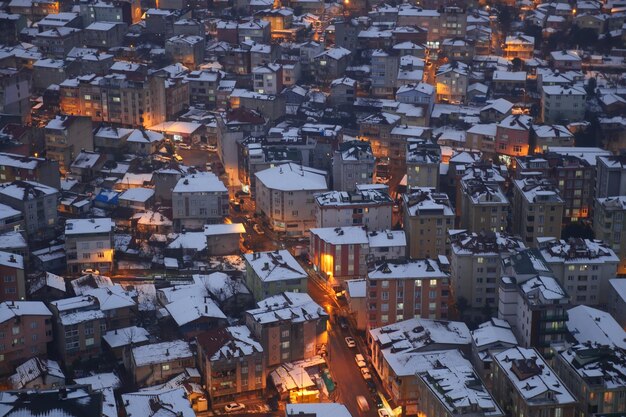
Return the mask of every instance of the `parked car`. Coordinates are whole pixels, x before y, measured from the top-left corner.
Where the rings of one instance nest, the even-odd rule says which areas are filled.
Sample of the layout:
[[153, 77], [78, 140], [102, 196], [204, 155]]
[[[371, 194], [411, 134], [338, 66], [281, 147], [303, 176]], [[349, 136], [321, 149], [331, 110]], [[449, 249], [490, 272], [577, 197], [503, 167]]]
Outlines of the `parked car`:
[[363, 368], [367, 366], [365, 359], [363, 355], [359, 353], [355, 355], [355, 360], [359, 368]]
[[368, 368], [364, 367], [360, 369], [361, 373], [363, 377], [363, 378], [367, 380], [372, 379], [372, 376]]
[[346, 337], [345, 340], [346, 343], [349, 348], [354, 348], [356, 347], [356, 343], [354, 339], [351, 337]]
[[387, 410], [383, 408], [379, 408], [377, 412], [379, 417], [390, 417], [390, 415]]
[[244, 409], [245, 409], [245, 405], [240, 403], [230, 403], [225, 406], [225, 411], [228, 412], [240, 411]]
[[253, 229], [256, 233], [260, 235], [264, 235], [265, 232], [263, 230], [259, 224], [257, 223], [258, 224], [254, 224]]
[[363, 396], [360, 395], [356, 398], [359, 409], [363, 412], [369, 411], [370, 407], [368, 402], [366, 398]]

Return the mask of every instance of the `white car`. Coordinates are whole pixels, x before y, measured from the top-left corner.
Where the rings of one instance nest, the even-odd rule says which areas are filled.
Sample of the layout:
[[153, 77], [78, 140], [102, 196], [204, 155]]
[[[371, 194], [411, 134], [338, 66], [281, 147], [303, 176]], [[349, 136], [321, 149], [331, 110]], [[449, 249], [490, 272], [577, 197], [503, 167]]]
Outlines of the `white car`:
[[381, 417], [390, 417], [390, 415], [386, 409], [382, 408], [378, 409], [378, 416]]
[[228, 412], [240, 411], [244, 409], [245, 409], [245, 405], [240, 403], [231, 403], [225, 406], [225, 411]]
[[354, 339], [351, 337], [346, 337], [345, 340], [346, 343], [349, 348], [354, 348], [356, 347], [356, 343]]
[[363, 368], [367, 366], [365, 359], [362, 354], [356, 354], [355, 356], [355, 360], [359, 368]]
[[261, 228], [259, 224], [254, 224], [253, 229], [257, 234], [262, 235], [265, 233], [262, 228]]
[[365, 380], [371, 379], [372, 377], [370, 372], [368, 368], [364, 367], [363, 366], [360, 370], [362, 375]]

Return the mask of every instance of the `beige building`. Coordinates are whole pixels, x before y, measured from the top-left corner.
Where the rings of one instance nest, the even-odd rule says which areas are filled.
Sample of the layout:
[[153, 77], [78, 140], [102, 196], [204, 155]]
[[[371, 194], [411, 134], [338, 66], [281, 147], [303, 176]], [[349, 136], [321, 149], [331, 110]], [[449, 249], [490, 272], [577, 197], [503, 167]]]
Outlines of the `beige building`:
[[508, 59], [519, 58], [523, 60], [532, 58], [534, 53], [535, 43], [534, 37], [525, 35], [518, 35], [514, 36], [506, 36], [503, 51], [504, 57]]
[[288, 250], [278, 250], [273, 252], [257, 252], [245, 254], [244, 258], [246, 266], [246, 285], [251, 291], [255, 299], [259, 300], [279, 294], [285, 291], [307, 293], [307, 283], [308, 275]]
[[138, 387], [146, 387], [166, 382], [172, 378], [184, 372], [186, 368], [195, 368], [195, 359], [189, 344], [182, 340], [174, 340], [165, 342], [151, 344], [134, 347], [131, 352], [129, 370], [133, 377], [134, 384]]
[[617, 197], [596, 198], [594, 202], [593, 219], [593, 226], [595, 237], [602, 240], [613, 249], [620, 259], [617, 272], [619, 274], [626, 274], [626, 196], [615, 196]]
[[541, 118], [544, 123], [559, 123], [563, 120], [567, 120], [571, 122], [583, 121], [585, 113], [586, 92], [582, 87], [576, 86], [551, 85], [542, 87], [541, 105]]
[[446, 255], [448, 251], [446, 244], [447, 230], [454, 227], [454, 209], [446, 194], [437, 192], [434, 188], [413, 188], [410, 193], [403, 194], [404, 206], [404, 227], [407, 237], [407, 242], [409, 247], [408, 254], [410, 258], [435, 258], [439, 255]]
[[431, 187], [437, 189], [439, 188], [439, 171], [441, 160], [441, 151], [439, 146], [427, 140], [409, 140], [407, 144], [406, 164], [407, 168], [407, 187]]
[[436, 80], [437, 102], [457, 104], [465, 102], [469, 83], [470, 71], [468, 65], [457, 61], [452, 61], [451, 63], [443, 65], [438, 68], [435, 77]]
[[262, 213], [269, 221], [270, 226], [274, 231], [283, 232], [290, 236], [306, 235], [309, 229], [315, 226], [316, 210], [314, 203], [314, 194], [327, 190], [326, 173], [327, 172], [292, 163], [288, 163], [269, 168], [256, 173], [256, 209], [258, 213]]
[[92, 219], [75, 219], [67, 221], [65, 227], [65, 248], [67, 260], [67, 269], [70, 274], [79, 274], [85, 269], [91, 269], [96, 270], [102, 273], [108, 273], [113, 270], [114, 254], [113, 236], [114, 222], [109, 218], [94, 218]]
[[551, 181], [531, 177], [514, 181], [513, 194], [513, 221], [512, 228], [513, 232], [521, 236], [526, 245], [537, 246], [537, 239], [546, 236], [553, 236], [560, 237], [561, 233], [564, 205], [564, 201], [561, 197], [558, 189]]

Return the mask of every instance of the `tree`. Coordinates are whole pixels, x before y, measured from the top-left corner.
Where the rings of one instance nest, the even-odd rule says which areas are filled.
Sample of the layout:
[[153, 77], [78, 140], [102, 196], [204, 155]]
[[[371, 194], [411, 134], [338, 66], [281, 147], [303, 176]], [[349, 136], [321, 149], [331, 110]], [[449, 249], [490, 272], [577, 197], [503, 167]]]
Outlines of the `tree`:
[[567, 240], [571, 238], [594, 239], [595, 235], [593, 230], [589, 224], [578, 221], [576, 222], [572, 222], [564, 227], [562, 231], [562, 239]]
[[588, 96], [591, 97], [595, 96], [595, 92], [597, 85], [597, 81], [595, 77], [590, 77], [586, 86], [585, 85], [585, 89], [586, 91]]
[[469, 305], [468, 301], [465, 297], [461, 296], [459, 297], [458, 297], [454, 305], [455, 308], [458, 314], [459, 318], [461, 318], [468, 309]]
[[522, 70], [523, 62], [519, 57], [516, 57], [512, 59], [513, 71], [520, 71]]

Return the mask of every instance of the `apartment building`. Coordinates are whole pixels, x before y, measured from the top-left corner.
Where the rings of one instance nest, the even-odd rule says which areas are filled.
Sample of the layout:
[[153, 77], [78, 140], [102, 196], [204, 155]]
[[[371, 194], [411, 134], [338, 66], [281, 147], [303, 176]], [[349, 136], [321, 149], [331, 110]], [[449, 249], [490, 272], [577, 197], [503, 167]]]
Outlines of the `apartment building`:
[[565, 340], [567, 332], [565, 325], [570, 298], [554, 276], [537, 249], [528, 249], [503, 260], [503, 275], [499, 282], [498, 299], [498, 317], [509, 323], [521, 346], [538, 348], [545, 357], [551, 357], [554, 353], [552, 346], [562, 344]]
[[258, 340], [263, 348], [266, 366], [270, 367], [284, 363], [311, 358], [317, 355], [318, 349], [328, 340], [327, 329], [328, 315], [322, 307], [313, 301], [311, 297], [305, 293], [284, 292], [259, 301], [256, 308], [245, 312], [244, 317], [245, 323], [256, 340]]
[[535, 45], [535, 40], [533, 36], [523, 35], [506, 36], [503, 49], [504, 57], [510, 59], [518, 58], [523, 60], [533, 58]]
[[317, 227], [332, 227], [365, 226], [371, 230], [379, 230], [390, 229], [392, 225], [393, 200], [387, 192], [376, 189], [366, 188], [353, 191], [331, 191], [317, 195], [315, 199], [315, 223]]
[[470, 311], [456, 311], [462, 316], [467, 313], [471, 315], [476, 314], [486, 306], [494, 309], [498, 304], [498, 280], [502, 275], [502, 260], [514, 255], [518, 251], [526, 248], [524, 243], [517, 237], [501, 232], [493, 232], [487, 231], [478, 233], [465, 230], [449, 230], [450, 250], [451, 297], [457, 305], [457, 310], [462, 306]]
[[332, 189], [338, 191], [347, 191], [354, 190], [357, 184], [367, 184], [372, 182], [375, 164], [375, 160], [370, 143], [365, 141], [350, 141], [339, 144], [339, 149], [334, 152], [332, 161], [333, 179]]
[[440, 255], [447, 255], [449, 251], [446, 245], [446, 238], [448, 230], [454, 227], [455, 213], [447, 194], [437, 192], [435, 188], [418, 187], [403, 195], [404, 228], [407, 235], [408, 251], [408, 256], [415, 259], [426, 258], [434, 258]]
[[374, 328], [416, 317], [421, 317], [433, 319], [444, 319], [448, 318], [449, 290], [450, 276], [448, 271], [449, 265], [445, 258], [440, 260], [424, 259], [394, 260], [381, 260], [371, 265], [367, 274], [368, 290], [368, 318], [369, 328]]
[[55, 227], [57, 223], [57, 205], [60, 194], [58, 190], [36, 182], [19, 180], [8, 183], [0, 184], [0, 203], [5, 204], [23, 213], [25, 230], [29, 238], [39, 240], [52, 238], [55, 234]]
[[132, 375], [134, 384], [138, 387], [147, 387], [165, 383], [174, 377], [184, 372], [188, 368], [194, 368], [196, 363], [194, 355], [189, 344], [182, 340], [173, 340], [164, 342], [156, 343], [133, 347], [130, 354], [130, 362], [129, 371]]
[[532, 117], [520, 114], [510, 115], [496, 123], [495, 151], [499, 154], [503, 156], [505, 161], [508, 161], [508, 158], [527, 155], [529, 152], [529, 145], [530, 131], [532, 124]]
[[181, 34], [167, 39], [165, 43], [165, 51], [175, 62], [179, 62], [190, 69], [195, 70], [203, 63], [205, 51], [205, 40], [203, 36], [191, 35], [185, 35]]
[[572, 417], [576, 415], [577, 400], [554, 371], [545, 361], [537, 350], [520, 347], [514, 347], [494, 355], [494, 381], [492, 393], [504, 412], [513, 415], [532, 417], [544, 416], [549, 417]]
[[478, 175], [465, 177], [461, 179], [460, 183], [462, 196], [460, 203], [461, 216], [460, 221], [460, 227], [466, 229], [478, 232], [482, 231], [501, 232], [507, 229], [507, 220], [509, 211], [510, 203], [500, 187], [500, 184], [492, 178], [485, 178], [476, 171]]
[[559, 123], [564, 120], [572, 122], [584, 119], [587, 94], [583, 87], [563, 85], [542, 86], [541, 97], [541, 118], [544, 123]]
[[373, 230], [360, 226], [349, 226], [341, 227], [314, 228], [310, 230], [310, 241], [309, 258], [313, 264], [314, 269], [327, 277], [330, 285], [343, 284], [346, 280], [366, 276], [368, 263], [380, 260], [392, 260], [406, 258], [406, 239], [404, 231], [398, 230]]
[[[92, 122], [89, 117], [77, 116], [57, 116], [53, 119], [49, 121], [45, 128], [45, 146], [48, 159], [58, 162], [61, 173], [67, 173], [71, 163], [76, 157], [81, 150], [92, 151], [94, 150], [92, 127]], [[74, 113], [70, 112], [66, 112], [66, 114], [81, 114], [78, 112]]]
[[544, 125], [533, 125], [531, 131], [529, 151], [538, 154], [547, 152], [549, 147], [575, 147], [575, 139], [573, 133], [563, 125], [549, 124]]
[[372, 52], [371, 62], [372, 72], [372, 79], [371, 90], [372, 96], [384, 98], [394, 98], [394, 93], [396, 80], [398, 73], [400, 58], [399, 54], [394, 49], [391, 53], [381, 49], [377, 49]]
[[367, 343], [368, 349], [371, 354], [371, 364], [381, 380], [382, 385], [397, 407], [401, 407], [404, 414], [417, 414], [421, 395], [416, 377], [417, 373], [437, 368], [440, 364], [451, 363], [463, 357], [461, 351], [468, 354], [471, 338], [469, 330], [464, 323], [440, 320], [432, 320], [421, 318], [413, 318], [367, 331]]
[[571, 303], [575, 305], [579, 304], [592, 305], [605, 305], [610, 301], [608, 297], [609, 291], [609, 280], [615, 277], [620, 260], [613, 250], [602, 241], [576, 238], [571, 238], [567, 241], [555, 239], [540, 244], [541, 255], [556, 278], [571, 298]]
[[620, 260], [616, 274], [626, 274], [626, 196], [617, 196], [615, 197], [596, 198], [593, 213], [593, 228], [595, 237], [601, 240], [616, 253]]
[[409, 140], [407, 144], [406, 160], [407, 174], [407, 187], [413, 188], [416, 187], [429, 187], [439, 189], [439, 180], [441, 157], [441, 148], [437, 145], [428, 140]]
[[117, 61], [110, 69], [108, 74], [104, 76], [89, 75], [67, 80], [60, 84], [60, 108], [63, 113], [86, 116], [97, 122], [103, 122], [136, 127], [148, 127], [164, 122], [166, 113], [166, 105], [165, 78], [155, 75], [148, 75], [146, 66], [129, 62]]
[[46, 158], [26, 157], [22, 155], [7, 153], [0, 153], [0, 180], [3, 182], [11, 182], [20, 180], [37, 182], [58, 189], [60, 188], [60, 181], [59, 166], [58, 162]]
[[564, 210], [564, 202], [557, 187], [552, 181], [532, 177], [513, 181], [513, 205], [512, 228], [513, 232], [521, 236], [526, 245], [537, 246], [537, 239], [546, 236], [553, 236], [560, 237]]
[[285, 291], [294, 292], [306, 292], [308, 275], [288, 250], [278, 250], [273, 252], [257, 252], [244, 254], [244, 258], [246, 266], [246, 274], [245, 278], [247, 287], [250, 289], [255, 299], [259, 300], [279, 294]]
[[172, 202], [174, 226], [175, 230], [202, 230], [206, 223], [221, 223], [223, 218], [228, 214], [228, 190], [221, 180], [214, 174], [210, 172], [198, 172], [179, 179], [172, 191]]
[[252, 69], [253, 83], [253, 88], [256, 93], [278, 95], [283, 89], [283, 68], [280, 64], [272, 63], [266, 63], [261, 65], [257, 66]]
[[456, 104], [464, 103], [466, 101], [467, 91], [469, 84], [469, 80], [471, 71], [468, 65], [458, 61], [452, 61], [451, 63], [440, 66], [437, 70], [435, 77], [436, 83], [437, 101], [442, 102]]
[[483, 323], [479, 324], [477, 328], [471, 332], [472, 344], [471, 361], [480, 378], [484, 381], [487, 386], [491, 389], [493, 381], [493, 356], [502, 351], [518, 345], [517, 340], [513, 332], [509, 323], [493, 316], [491, 319]]
[[263, 214], [269, 221], [270, 226], [274, 231], [283, 232], [289, 236], [305, 235], [309, 229], [316, 225], [316, 208], [312, 206], [315, 200], [314, 194], [326, 191], [327, 187], [326, 172], [293, 163], [287, 163], [269, 168], [255, 173], [256, 181], [256, 212]]
[[0, 301], [12, 301], [23, 300], [26, 296], [26, 287], [25, 264], [24, 257], [18, 254], [2, 251], [0, 251], [0, 273], [4, 277], [0, 285]]
[[98, 299], [87, 295], [83, 295], [50, 302], [50, 306], [53, 316], [54, 346], [62, 362], [68, 365], [74, 361], [86, 360], [101, 356], [101, 338], [106, 331], [106, 324], [105, 315], [100, 308]]
[[0, 374], [5, 375], [14, 371], [16, 366], [34, 356], [46, 356], [48, 352], [46, 344], [52, 341], [52, 313], [42, 301], [2, 301], [0, 305], [0, 353]]
[[251, 396], [258, 396], [263, 395], [266, 383], [265, 373], [266, 369], [264, 351], [262, 345], [254, 337], [246, 326], [239, 325], [222, 328], [218, 328], [202, 333], [196, 338], [198, 349], [198, 363], [203, 382], [206, 386], [212, 404], [236, 400], [240, 395]]
[[595, 197], [600, 198], [622, 196], [626, 195], [626, 156], [600, 156], [597, 158], [596, 173], [596, 178]]
[[65, 230], [65, 249], [67, 260], [67, 269], [69, 274], [79, 274], [86, 269], [91, 269], [103, 273], [107, 273], [113, 271], [114, 253], [113, 237], [114, 223], [110, 218], [94, 218], [90, 219], [75, 219], [66, 221]]
[[6, 114], [21, 115], [25, 120], [30, 110], [29, 99], [31, 92], [31, 80], [27, 71], [13, 68], [2, 68], [0, 71], [0, 111]]

